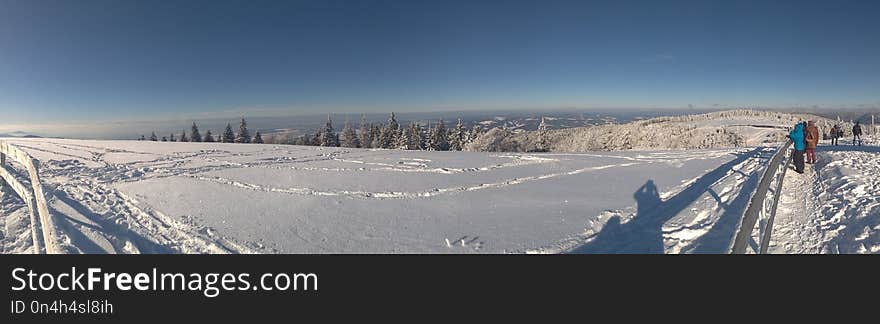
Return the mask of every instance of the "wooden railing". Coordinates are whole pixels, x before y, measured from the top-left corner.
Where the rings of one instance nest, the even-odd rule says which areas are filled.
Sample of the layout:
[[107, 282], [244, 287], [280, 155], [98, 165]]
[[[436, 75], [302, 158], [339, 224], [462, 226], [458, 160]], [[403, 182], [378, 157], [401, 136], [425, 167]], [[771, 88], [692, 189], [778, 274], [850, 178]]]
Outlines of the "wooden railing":
[[[756, 227], [760, 227], [757, 246], [753, 248], [753, 252], [762, 254], [767, 252], [772, 231], [772, 227], [781, 193], [782, 185], [787, 168], [791, 160], [791, 154], [787, 154], [792, 142], [789, 140], [777, 150], [771, 159], [759, 182], [758, 187], [751, 197], [741, 220], [730, 252], [734, 254], [746, 254], [752, 238], [752, 232]], [[768, 194], [775, 179], [776, 183], [772, 196], [768, 199]], [[759, 224], [759, 219], [764, 220]]]
[[[48, 206], [39, 177], [39, 161], [20, 149], [5, 141], [0, 141], [0, 179], [0, 184], [7, 183], [13, 190], [27, 205], [30, 216], [34, 253], [41, 253], [58, 254], [63, 253], [59, 247], [57, 231], [53, 218], [49, 211]], [[7, 158], [24, 166], [27, 171], [31, 186], [24, 186], [7, 164]]]

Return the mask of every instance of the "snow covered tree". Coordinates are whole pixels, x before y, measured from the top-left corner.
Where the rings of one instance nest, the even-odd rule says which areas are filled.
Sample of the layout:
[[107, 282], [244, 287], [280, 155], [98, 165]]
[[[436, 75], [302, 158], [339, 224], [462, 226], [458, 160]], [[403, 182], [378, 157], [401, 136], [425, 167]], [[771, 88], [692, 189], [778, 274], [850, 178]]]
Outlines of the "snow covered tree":
[[206, 142], [215, 142], [215, 139], [214, 139], [212, 134], [210, 130], [208, 130], [203, 138], [203, 141]]
[[430, 147], [429, 149], [437, 151], [445, 151], [449, 150], [449, 144], [448, 140], [447, 133], [443, 120], [441, 119], [435, 127], [430, 137]]
[[370, 133], [371, 134], [370, 136], [372, 141], [370, 145], [371, 148], [382, 148], [382, 132], [383, 128], [379, 125], [372, 125]]
[[189, 140], [186, 134], [185, 130], [181, 133], [180, 140], [178, 141], [183, 142], [188, 142]]
[[261, 135], [259, 131], [258, 130], [255, 134], [253, 141], [253, 143], [258, 144], [263, 144], [264, 142]]
[[423, 145], [424, 141], [421, 128], [419, 124], [415, 122], [411, 122], [410, 126], [407, 130], [408, 134], [407, 135], [407, 149], [412, 150], [419, 150], [423, 149]]
[[353, 148], [357, 148], [361, 146], [359, 137], [357, 133], [349, 121], [346, 121], [344, 128], [340, 137], [340, 143], [342, 147]]
[[408, 129], [399, 128], [396, 133], [394, 137], [394, 142], [391, 148], [404, 150], [411, 149], [408, 146], [409, 137], [409, 133]]
[[545, 119], [542, 115], [541, 121], [537, 129], [538, 135], [538, 139], [536, 145], [536, 149], [534, 150], [541, 152], [545, 152], [549, 150], [548, 128]]
[[329, 114], [328, 119], [326, 124], [322, 130], [320, 134], [319, 141], [319, 146], [332, 147], [339, 147], [339, 140], [338, 136], [335, 132], [332, 125], [332, 120]]
[[372, 146], [372, 140], [371, 126], [366, 120], [365, 115], [362, 115], [362, 119], [361, 121], [359, 139], [360, 147], [368, 148]]
[[158, 141], [157, 134], [156, 136], [155, 132], [152, 132], [151, 134], [150, 141]]
[[242, 116], [241, 120], [238, 134], [236, 135], [235, 142], [238, 143], [250, 143], [251, 139], [250, 133], [249, 132], [247, 128], [247, 124], [245, 118], [243, 117]]
[[230, 124], [228, 123], [224, 132], [221, 136], [220, 138], [220, 142], [225, 143], [234, 143], [235, 141], [235, 135], [232, 128]]
[[201, 142], [204, 140], [203, 139], [195, 122], [193, 122], [191, 129], [191, 141], [194, 142]]
[[170, 136], [170, 141], [172, 142], [176, 142], [176, 139], [173, 133]]
[[467, 132], [460, 117], [459, 117], [456, 127], [451, 131], [449, 140], [450, 150], [455, 151], [461, 151], [467, 142]]
[[483, 135], [483, 128], [479, 125], [474, 125], [469, 134], [469, 143], [472, 143], [478, 139], [476, 138], [478, 138]]
[[145, 140], [145, 136], [143, 135], [142, 134], [138, 140], [140, 141], [144, 141]]
[[163, 142], [168, 142], [168, 138], [164, 136], [163, 136], [161, 140]]
[[400, 135], [399, 128], [399, 124], [396, 119], [395, 115], [392, 111], [389, 118], [388, 123], [382, 131], [380, 137], [381, 148], [394, 148], [398, 141], [397, 137]]

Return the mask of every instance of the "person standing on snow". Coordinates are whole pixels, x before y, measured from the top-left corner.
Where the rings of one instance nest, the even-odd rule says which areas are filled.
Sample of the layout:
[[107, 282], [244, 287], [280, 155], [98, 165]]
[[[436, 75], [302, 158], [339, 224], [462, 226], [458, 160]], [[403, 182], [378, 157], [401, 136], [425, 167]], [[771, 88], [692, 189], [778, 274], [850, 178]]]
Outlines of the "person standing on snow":
[[816, 155], [815, 151], [818, 144], [819, 138], [819, 129], [811, 119], [808, 123], [805, 129], [805, 141], [806, 163], [815, 164], [816, 160]]
[[861, 145], [861, 136], [862, 132], [861, 127], [858, 121], [856, 121], [852, 129], [853, 135], [853, 145]]
[[801, 122], [795, 125], [793, 130], [789, 133], [788, 137], [792, 140], [794, 147], [793, 158], [793, 162], [795, 167], [795, 171], [800, 174], [804, 174], [804, 152], [805, 148], [804, 133], [804, 126]]
[[831, 129], [829, 133], [830, 133], [831, 141], [831, 145], [838, 145], [838, 141], [840, 130], [840, 126], [835, 124]]

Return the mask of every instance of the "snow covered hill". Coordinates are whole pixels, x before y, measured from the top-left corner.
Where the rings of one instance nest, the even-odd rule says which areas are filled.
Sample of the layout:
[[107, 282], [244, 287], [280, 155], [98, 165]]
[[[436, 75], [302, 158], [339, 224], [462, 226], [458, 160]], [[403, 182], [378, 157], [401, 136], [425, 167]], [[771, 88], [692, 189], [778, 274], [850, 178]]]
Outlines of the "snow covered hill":
[[[63, 247], [72, 253], [500, 253], [611, 252], [725, 253], [745, 203], [774, 148], [732, 148], [683, 151], [647, 151], [525, 154], [519, 153], [443, 152], [351, 149], [277, 145], [38, 139], [6, 139], [42, 161], [41, 171], [50, 207], [63, 237]], [[0, 207], [0, 246], [5, 253], [24, 253], [29, 251], [25, 205], [5, 188]]]
[[[550, 130], [543, 134], [539, 132], [516, 132], [506, 129], [496, 128], [487, 132], [467, 148], [473, 151], [513, 151], [526, 152], [544, 149], [556, 152], [572, 152], [638, 150], [693, 149], [745, 147], [782, 142], [787, 134], [786, 130], [799, 121], [814, 120], [823, 131], [827, 131], [836, 121], [814, 115], [750, 110], [732, 110], [693, 115], [662, 117], [636, 121], [624, 124], [618, 124]], [[847, 133], [850, 128], [849, 123], [842, 123]]]

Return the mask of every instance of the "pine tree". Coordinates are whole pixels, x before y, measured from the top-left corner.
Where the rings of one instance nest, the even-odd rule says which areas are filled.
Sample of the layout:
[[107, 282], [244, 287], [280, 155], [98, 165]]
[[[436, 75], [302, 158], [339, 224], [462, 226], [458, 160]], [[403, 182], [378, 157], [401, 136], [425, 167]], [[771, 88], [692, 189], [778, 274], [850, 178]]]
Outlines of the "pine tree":
[[180, 140], [178, 141], [183, 142], [187, 142], [190, 140], [187, 137], [185, 130], [181, 133]]
[[436, 126], [431, 136], [431, 149], [437, 151], [445, 151], [449, 150], [449, 144], [446, 129], [442, 119], [441, 119]]
[[203, 139], [195, 122], [193, 122], [191, 129], [191, 141], [194, 142], [201, 142], [204, 140]]
[[371, 131], [370, 132], [370, 136], [372, 141], [370, 147], [373, 148], [382, 148], [382, 129], [385, 129], [379, 125], [372, 125]]
[[342, 134], [340, 137], [341, 142], [341, 146], [349, 148], [357, 148], [361, 146], [359, 137], [355, 130], [352, 126], [350, 122], [346, 121]]
[[258, 144], [263, 144], [264, 142], [261, 135], [259, 131], [258, 130], [255, 134], [253, 141], [253, 143]]
[[163, 136], [161, 140], [163, 142], [168, 142], [168, 138], [164, 136]]
[[451, 131], [450, 142], [450, 150], [455, 151], [461, 151], [465, 145], [467, 140], [467, 135], [461, 118], [459, 118], [456, 127]]
[[250, 143], [251, 139], [251, 138], [250, 134], [247, 128], [247, 124], [244, 117], [242, 117], [241, 120], [238, 134], [236, 135], [235, 142], [238, 143]]
[[536, 150], [540, 152], [546, 152], [549, 148], [549, 144], [547, 136], [548, 136], [548, 128], [545, 119], [542, 115], [541, 121], [539, 125], [537, 130], [538, 134], [538, 140], [536, 144]]
[[427, 150], [428, 148], [428, 130], [423, 126], [419, 123], [416, 124], [417, 127], [418, 137], [418, 149], [423, 150]]
[[173, 133], [170, 136], [170, 141], [172, 142], [176, 142], [176, 139]]
[[331, 147], [339, 147], [339, 140], [338, 136], [335, 132], [332, 125], [332, 120], [329, 114], [328, 119], [326, 124], [322, 131], [320, 138], [320, 146]]
[[469, 143], [471, 143], [477, 140], [483, 133], [483, 128], [479, 125], [475, 125], [472, 129], [469, 134]]
[[155, 132], [152, 132], [151, 135], [150, 140], [153, 141], [158, 141], [157, 134], [156, 136]]
[[205, 135], [203, 139], [204, 142], [215, 142], [215, 141], [210, 130], [208, 130]]
[[230, 124], [228, 123], [224, 132], [220, 138], [221, 143], [231, 143], [235, 142], [235, 135]]
[[389, 118], [388, 123], [380, 135], [381, 139], [381, 148], [393, 148], [397, 142], [399, 134], [399, 124], [396, 119], [395, 115], [392, 111]]
[[408, 147], [410, 136], [408, 129], [399, 128], [395, 137], [395, 141], [392, 147], [396, 149], [406, 150], [411, 149]]
[[412, 150], [418, 150], [422, 149], [422, 140], [420, 127], [416, 122], [412, 122], [407, 130], [407, 149]]
[[367, 148], [372, 146], [371, 128], [372, 128], [370, 124], [366, 121], [365, 115], [362, 115], [359, 138], [360, 147]]

